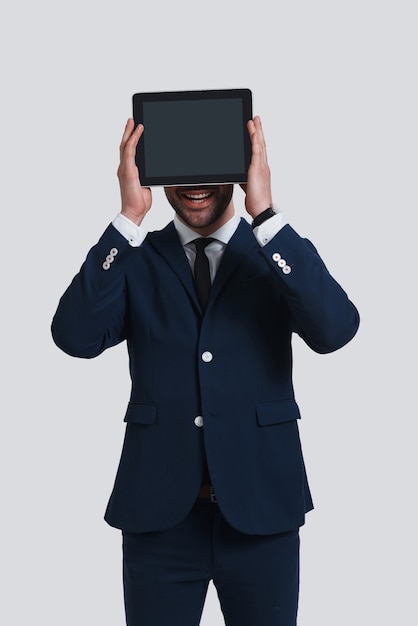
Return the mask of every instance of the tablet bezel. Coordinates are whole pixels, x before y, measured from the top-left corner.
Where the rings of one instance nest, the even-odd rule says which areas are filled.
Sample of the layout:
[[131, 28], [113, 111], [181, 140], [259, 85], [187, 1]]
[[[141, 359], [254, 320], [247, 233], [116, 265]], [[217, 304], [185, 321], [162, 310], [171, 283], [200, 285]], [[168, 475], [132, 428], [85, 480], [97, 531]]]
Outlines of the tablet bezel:
[[252, 118], [252, 93], [250, 89], [222, 89], [220, 90], [204, 90], [157, 92], [135, 93], [132, 97], [133, 115], [135, 127], [144, 120], [143, 106], [145, 102], [164, 102], [205, 100], [236, 99], [240, 100], [242, 108], [242, 127], [244, 167], [244, 171], [223, 173], [215, 172], [202, 172], [201, 174], [168, 176], [145, 176], [146, 126], [137, 147], [135, 160], [140, 174], [140, 178], [142, 186], [169, 186], [215, 184], [246, 183], [248, 169], [251, 159], [251, 143], [246, 123]]

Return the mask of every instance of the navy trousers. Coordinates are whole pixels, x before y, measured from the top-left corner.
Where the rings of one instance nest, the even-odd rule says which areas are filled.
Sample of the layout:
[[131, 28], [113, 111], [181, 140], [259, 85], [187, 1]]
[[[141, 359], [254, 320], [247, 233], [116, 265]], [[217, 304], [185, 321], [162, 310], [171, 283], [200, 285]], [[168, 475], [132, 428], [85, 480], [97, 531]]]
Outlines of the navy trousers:
[[296, 626], [299, 584], [299, 530], [267, 536], [246, 535], [236, 531], [226, 522], [217, 505], [205, 500], [198, 500], [190, 513], [178, 526], [164, 531], [140, 534], [123, 532], [123, 568], [125, 605], [127, 626], [199, 626], [209, 581], [214, 580], [226, 626]]

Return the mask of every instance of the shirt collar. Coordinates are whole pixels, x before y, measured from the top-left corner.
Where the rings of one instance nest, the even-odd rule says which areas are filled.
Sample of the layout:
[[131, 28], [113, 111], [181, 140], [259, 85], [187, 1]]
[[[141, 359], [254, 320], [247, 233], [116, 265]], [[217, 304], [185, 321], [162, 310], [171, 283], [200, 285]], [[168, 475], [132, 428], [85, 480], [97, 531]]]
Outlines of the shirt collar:
[[[231, 219], [209, 236], [226, 245], [234, 234], [240, 222], [240, 218], [238, 215], [234, 215]], [[201, 236], [178, 219], [176, 214], [174, 217], [174, 224], [181, 243], [184, 246]]]

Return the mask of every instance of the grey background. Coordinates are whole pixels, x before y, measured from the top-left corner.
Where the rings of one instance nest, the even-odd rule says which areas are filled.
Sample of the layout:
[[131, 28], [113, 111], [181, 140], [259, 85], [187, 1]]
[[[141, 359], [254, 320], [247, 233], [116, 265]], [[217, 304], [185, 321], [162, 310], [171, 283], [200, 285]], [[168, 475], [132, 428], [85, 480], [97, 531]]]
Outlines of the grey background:
[[[120, 535], [101, 520], [119, 459], [129, 387], [125, 346], [120, 346], [89, 362], [69, 358], [53, 346], [48, 328], [59, 297], [120, 205], [116, 173], [120, 138], [131, 107], [131, 95], [138, 91], [250, 87], [254, 97], [254, 113], [262, 115], [272, 173], [274, 198], [297, 231], [313, 240], [328, 266], [358, 306], [363, 320], [358, 336], [344, 350], [320, 357], [295, 340], [295, 386], [303, 417], [300, 430], [316, 508], [303, 528], [300, 626], [416, 624], [416, 418], [416, 250], [417, 170], [416, 3], [403, 0], [299, 1], [275, 2], [214, 1], [205, 5], [189, 1], [144, 3], [77, 0], [68, 4], [24, 1], [1, 8], [0, 30], [2, 95], [0, 120], [2, 240], [2, 347], [0, 461], [1, 465], [0, 568], [2, 579], [1, 624], [123, 625]], [[154, 230], [172, 218], [161, 190], [156, 190], [147, 226]], [[223, 623], [212, 587], [201, 624], [215, 626]], [[234, 195], [239, 212], [244, 215], [242, 191]]]

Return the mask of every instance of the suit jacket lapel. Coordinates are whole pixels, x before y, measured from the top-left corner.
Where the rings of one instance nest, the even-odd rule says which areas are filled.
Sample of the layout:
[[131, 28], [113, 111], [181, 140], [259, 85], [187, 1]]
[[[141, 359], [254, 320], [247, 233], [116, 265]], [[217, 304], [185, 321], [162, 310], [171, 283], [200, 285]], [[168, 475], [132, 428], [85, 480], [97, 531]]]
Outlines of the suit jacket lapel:
[[173, 222], [170, 222], [163, 230], [159, 231], [150, 232], [147, 237], [147, 241], [151, 244], [157, 253], [164, 258], [167, 263], [179, 278], [191, 298], [198, 308], [200, 308], [194, 284], [192, 272], [189, 263], [174, 226]]
[[[147, 240], [159, 255], [164, 259], [179, 278], [194, 304], [200, 309], [194, 284], [192, 272], [188, 261], [175, 229], [173, 222], [170, 222], [163, 230], [151, 232], [147, 235]], [[259, 246], [252, 232], [251, 226], [242, 218], [240, 224], [226, 247], [211, 290], [206, 312], [211, 303], [220, 293], [230, 278], [237, 269], [244, 258]]]
[[208, 307], [210, 306], [211, 301], [217, 298], [224, 287], [233, 274], [238, 268], [245, 257], [249, 254], [253, 253], [256, 248], [259, 247], [250, 225], [242, 218], [240, 224], [226, 247], [209, 296]]

